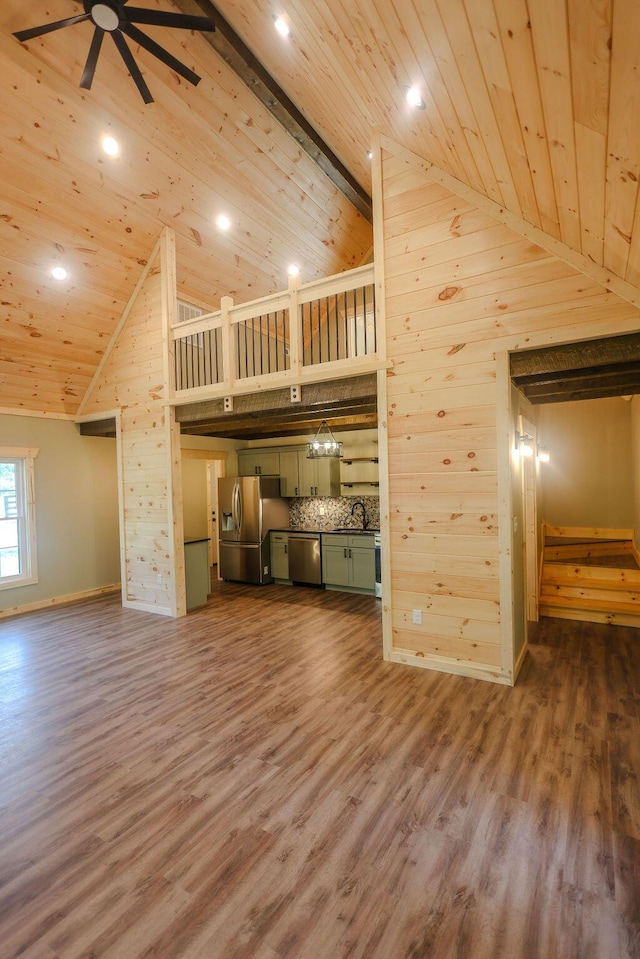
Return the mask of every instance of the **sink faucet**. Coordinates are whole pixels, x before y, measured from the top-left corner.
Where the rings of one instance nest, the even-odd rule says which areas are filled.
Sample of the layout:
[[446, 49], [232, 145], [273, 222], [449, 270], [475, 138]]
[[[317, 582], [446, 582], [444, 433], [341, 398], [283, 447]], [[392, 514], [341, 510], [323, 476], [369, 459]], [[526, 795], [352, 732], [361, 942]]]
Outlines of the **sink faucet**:
[[366, 530], [368, 523], [365, 506], [362, 501], [357, 501], [352, 504], [351, 511], [352, 518], [355, 514], [356, 507], [361, 507], [362, 511], [362, 526], [363, 530]]

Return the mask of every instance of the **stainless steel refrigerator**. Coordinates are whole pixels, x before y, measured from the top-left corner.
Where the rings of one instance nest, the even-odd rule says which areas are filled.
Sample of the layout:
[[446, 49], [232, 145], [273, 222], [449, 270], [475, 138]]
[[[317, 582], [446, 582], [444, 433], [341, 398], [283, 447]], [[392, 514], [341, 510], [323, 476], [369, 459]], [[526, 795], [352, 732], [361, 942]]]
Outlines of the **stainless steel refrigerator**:
[[219, 479], [218, 488], [219, 532], [219, 574], [222, 579], [259, 584], [272, 582], [269, 543], [269, 529], [286, 529], [289, 525], [289, 513], [288, 502], [280, 496], [280, 477], [248, 476]]

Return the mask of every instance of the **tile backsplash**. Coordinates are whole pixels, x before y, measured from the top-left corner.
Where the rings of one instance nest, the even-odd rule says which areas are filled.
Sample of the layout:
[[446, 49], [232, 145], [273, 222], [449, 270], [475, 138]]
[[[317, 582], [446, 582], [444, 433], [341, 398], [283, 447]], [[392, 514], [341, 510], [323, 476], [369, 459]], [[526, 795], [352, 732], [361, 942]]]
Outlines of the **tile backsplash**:
[[[353, 503], [360, 501], [364, 504], [369, 528], [380, 528], [379, 496], [350, 497], [318, 497], [298, 498], [290, 500], [289, 515], [290, 527], [302, 530], [330, 530], [339, 527], [352, 527], [357, 530], [362, 528], [362, 512], [359, 508], [354, 516], [350, 515]], [[324, 515], [319, 511], [324, 508]]]

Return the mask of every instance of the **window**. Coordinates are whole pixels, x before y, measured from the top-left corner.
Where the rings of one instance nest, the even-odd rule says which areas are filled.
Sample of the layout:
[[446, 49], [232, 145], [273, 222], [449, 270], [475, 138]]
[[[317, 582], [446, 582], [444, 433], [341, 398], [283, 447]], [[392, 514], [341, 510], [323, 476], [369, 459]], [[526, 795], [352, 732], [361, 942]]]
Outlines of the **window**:
[[37, 582], [35, 526], [34, 476], [34, 462], [38, 449], [0, 448], [0, 589]]

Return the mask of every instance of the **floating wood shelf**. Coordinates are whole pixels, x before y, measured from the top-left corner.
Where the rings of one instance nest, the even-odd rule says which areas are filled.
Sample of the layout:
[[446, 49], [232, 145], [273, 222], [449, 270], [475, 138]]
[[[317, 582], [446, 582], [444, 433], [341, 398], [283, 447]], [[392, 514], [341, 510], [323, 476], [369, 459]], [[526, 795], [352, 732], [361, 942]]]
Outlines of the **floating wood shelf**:
[[343, 458], [342, 461], [343, 464], [364, 463], [372, 463], [377, 464], [379, 461], [378, 457], [357, 457], [355, 458]]
[[351, 488], [355, 486], [379, 487], [379, 482], [375, 481], [355, 481], [351, 482], [342, 482], [340, 486]]

